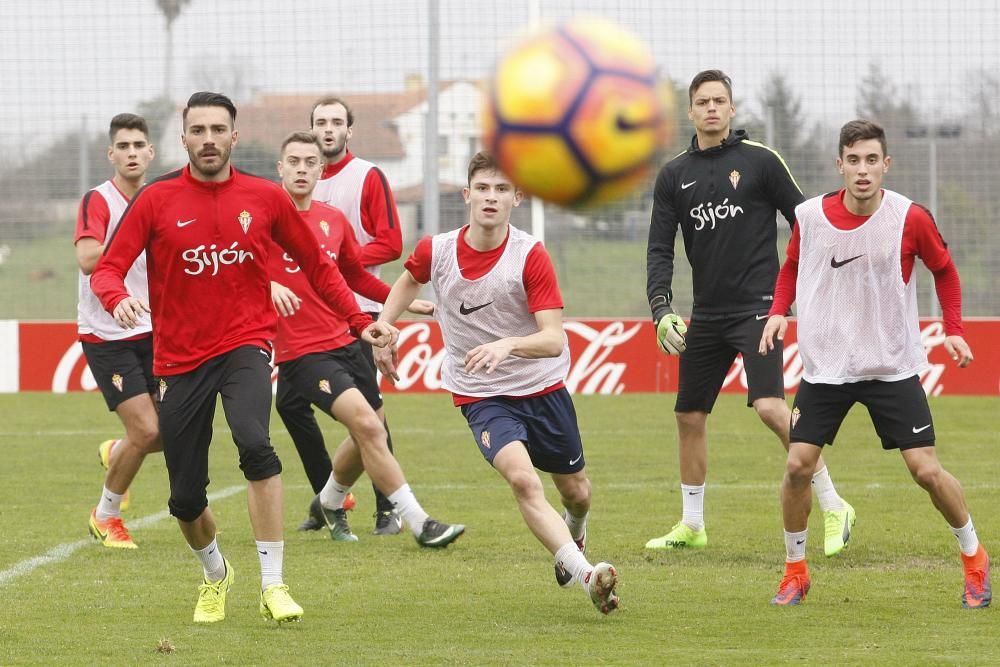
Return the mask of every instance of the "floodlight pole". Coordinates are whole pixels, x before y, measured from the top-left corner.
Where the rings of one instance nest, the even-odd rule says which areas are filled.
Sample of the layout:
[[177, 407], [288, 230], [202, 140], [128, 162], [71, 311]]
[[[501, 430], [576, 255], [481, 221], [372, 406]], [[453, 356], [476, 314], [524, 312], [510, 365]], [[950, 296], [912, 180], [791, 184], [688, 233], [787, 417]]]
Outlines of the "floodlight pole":
[[428, 65], [426, 94], [427, 102], [425, 121], [424, 156], [423, 211], [424, 234], [433, 235], [439, 233], [439, 169], [438, 165], [439, 143], [438, 116], [439, 102], [438, 98], [439, 86], [439, 29], [440, 28], [439, 0], [427, 0], [428, 18]]
[[[545, 215], [544, 202], [536, 196], [532, 196], [530, 200], [530, 209], [531, 217], [532, 235], [544, 244], [545, 238]], [[541, 4], [540, 0], [530, 0], [528, 4], [528, 19], [530, 30], [537, 30], [541, 24]]]
[[78, 162], [78, 177], [79, 179], [78, 192], [86, 192], [90, 187], [89, 164], [88, 156], [87, 119], [87, 115], [81, 115], [81, 121], [79, 139]]

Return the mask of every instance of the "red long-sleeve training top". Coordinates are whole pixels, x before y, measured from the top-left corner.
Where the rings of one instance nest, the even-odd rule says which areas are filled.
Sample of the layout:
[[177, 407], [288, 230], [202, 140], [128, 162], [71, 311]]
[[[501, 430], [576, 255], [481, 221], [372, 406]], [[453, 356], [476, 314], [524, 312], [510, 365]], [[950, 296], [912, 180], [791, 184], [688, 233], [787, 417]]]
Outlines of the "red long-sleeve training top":
[[154, 337], [154, 374], [174, 375], [191, 371], [207, 360], [247, 344], [269, 349], [276, 331], [276, 315], [271, 301], [268, 262], [273, 240], [293, 257], [329, 306], [344, 316], [355, 335], [372, 322], [370, 317], [359, 311], [354, 297], [335, 264], [324, 254], [286, 193], [275, 183], [233, 170], [230, 178], [222, 182], [203, 182], [192, 177], [187, 166], [151, 182], [135, 196], [91, 277], [92, 289], [110, 313], [127, 295], [122, 278], [142, 250], [147, 250], [147, 264]]
[[[288, 317], [278, 316], [274, 361], [279, 364], [310, 354], [342, 348], [356, 340], [348, 331], [348, 325], [343, 316], [328, 307], [312, 287], [296, 262], [278, 248], [272, 253], [269, 263], [271, 280], [291, 289], [302, 301], [299, 311]], [[338, 209], [314, 201], [307, 212], [300, 212], [323, 252], [335, 261], [349, 287], [367, 298], [384, 303], [391, 289], [387, 284], [366, 271], [360, 260], [361, 250], [348, 220]]]

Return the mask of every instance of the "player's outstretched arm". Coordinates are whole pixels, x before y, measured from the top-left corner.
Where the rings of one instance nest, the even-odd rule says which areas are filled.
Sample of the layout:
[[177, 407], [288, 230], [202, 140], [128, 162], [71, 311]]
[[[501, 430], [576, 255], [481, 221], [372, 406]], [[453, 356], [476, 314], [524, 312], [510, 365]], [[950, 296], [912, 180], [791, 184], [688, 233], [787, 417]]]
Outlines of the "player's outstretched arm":
[[408, 270], [404, 270], [392, 287], [388, 296], [385, 301], [383, 310], [378, 319], [393, 325], [403, 312], [409, 308], [416, 298], [422, 286], [412, 275]]
[[763, 330], [758, 350], [761, 355], [765, 355], [774, 349], [774, 342], [775, 336], [779, 341], [783, 341], [788, 327], [787, 319], [782, 315], [772, 315], [767, 321]]
[[539, 331], [528, 336], [504, 338], [477, 346], [465, 354], [465, 370], [471, 374], [483, 370], [490, 375], [501, 362], [509, 356], [531, 359], [555, 357], [561, 354], [566, 344], [562, 323], [562, 309], [549, 309], [538, 311], [534, 314]]

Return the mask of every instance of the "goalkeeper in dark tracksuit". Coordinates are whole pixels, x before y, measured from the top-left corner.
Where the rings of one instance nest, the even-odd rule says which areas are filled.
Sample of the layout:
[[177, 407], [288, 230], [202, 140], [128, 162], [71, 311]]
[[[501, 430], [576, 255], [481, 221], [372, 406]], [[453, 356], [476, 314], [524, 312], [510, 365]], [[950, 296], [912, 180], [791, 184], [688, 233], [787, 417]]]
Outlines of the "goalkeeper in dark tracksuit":
[[[778, 269], [776, 214], [778, 210], [793, 225], [794, 209], [804, 198], [782, 158], [769, 147], [749, 140], [744, 130], [730, 130], [734, 111], [730, 79], [720, 70], [707, 70], [696, 75], [689, 88], [689, 117], [697, 130], [690, 147], [663, 167], [656, 180], [647, 252], [647, 295], [657, 330], [657, 341], [663, 353], [680, 355], [679, 386], [675, 407], [678, 432], [683, 516], [666, 535], [647, 541], [647, 549], [704, 548], [708, 544], [703, 510], [707, 469], [707, 418], [736, 356], [742, 352], [748, 387], [748, 402], [787, 450], [791, 413], [784, 399], [783, 350], [780, 343], [765, 357], [756, 352], [771, 303]], [[837, 494], [822, 458], [812, 479], [825, 519], [825, 553], [831, 556], [843, 549], [855, 520], [855, 510]], [[690, 327], [671, 309], [675, 237], [679, 226], [692, 270], [694, 295]]]

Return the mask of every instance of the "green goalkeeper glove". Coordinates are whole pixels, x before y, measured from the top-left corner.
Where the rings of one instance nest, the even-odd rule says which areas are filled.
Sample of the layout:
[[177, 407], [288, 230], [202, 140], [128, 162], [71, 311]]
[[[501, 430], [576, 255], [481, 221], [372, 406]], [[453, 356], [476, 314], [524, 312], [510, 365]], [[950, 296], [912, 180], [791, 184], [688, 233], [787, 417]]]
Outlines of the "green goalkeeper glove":
[[657, 339], [658, 345], [663, 352], [670, 355], [680, 355], [686, 348], [685, 336], [687, 327], [682, 318], [678, 315], [674, 313], [668, 313], [661, 318], [657, 324]]

